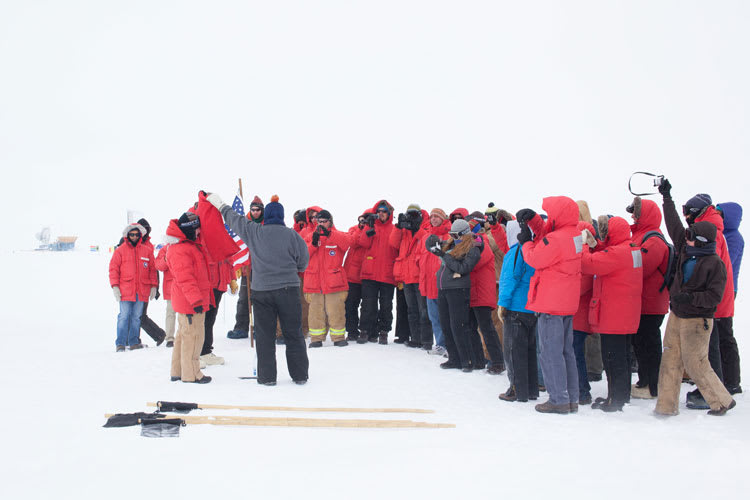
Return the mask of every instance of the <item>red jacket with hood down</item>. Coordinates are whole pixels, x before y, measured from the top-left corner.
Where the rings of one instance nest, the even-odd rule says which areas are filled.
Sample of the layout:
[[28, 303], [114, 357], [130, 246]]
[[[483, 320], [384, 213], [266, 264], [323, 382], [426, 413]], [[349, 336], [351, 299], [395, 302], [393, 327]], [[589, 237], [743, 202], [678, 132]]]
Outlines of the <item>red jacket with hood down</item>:
[[348, 282], [346, 273], [342, 265], [345, 255], [350, 246], [350, 236], [346, 233], [339, 231], [332, 225], [329, 236], [320, 235], [318, 247], [312, 244], [312, 231], [305, 238], [309, 254], [309, 262], [304, 274], [304, 280], [303, 293], [329, 294], [348, 290]]
[[594, 332], [604, 334], [633, 334], [637, 332], [640, 320], [643, 279], [642, 256], [640, 248], [632, 244], [629, 226], [625, 219], [618, 217], [611, 217], [608, 223], [608, 233], [601, 249], [597, 246], [594, 252], [587, 251], [583, 253], [581, 264], [583, 274], [593, 275], [593, 292], [589, 310], [589, 322]]
[[549, 216], [545, 225], [538, 214], [529, 223], [529, 227], [538, 229], [534, 241], [525, 243], [522, 248], [523, 256], [526, 263], [536, 270], [531, 279], [527, 305], [527, 310], [554, 315], [574, 315], [578, 308], [581, 279], [581, 266], [582, 240], [578, 225], [579, 214], [578, 205], [570, 198], [563, 196], [544, 198], [542, 206]]
[[472, 270], [470, 274], [471, 287], [470, 292], [470, 307], [477, 307], [486, 306], [496, 310], [498, 299], [497, 284], [495, 274], [495, 260], [493, 251], [490, 247], [485, 234], [477, 235], [482, 238], [484, 242], [479, 261]]
[[647, 233], [654, 231], [661, 233], [660, 227], [662, 222], [662, 216], [660, 208], [654, 201], [641, 199], [640, 204], [640, 215], [630, 227], [632, 234], [632, 242], [641, 248], [643, 267], [643, 284], [641, 308], [641, 315], [665, 315], [669, 310], [669, 286], [665, 287], [661, 292], [659, 291], [664, 282], [664, 275], [668, 272], [669, 250], [666, 244], [659, 237], [652, 236], [644, 244], [643, 239]]
[[[438, 299], [437, 273], [441, 265], [441, 259], [430, 252], [422, 245], [418, 259], [419, 273], [419, 285], [420, 293], [428, 299]], [[450, 220], [443, 220], [442, 224], [436, 227], [430, 226], [428, 231], [428, 235], [434, 234], [442, 240], [447, 240], [451, 225]]]
[[421, 227], [416, 232], [406, 229], [399, 229], [394, 227], [389, 236], [389, 244], [399, 252], [393, 266], [393, 274], [396, 281], [406, 284], [414, 284], [419, 283], [419, 266], [418, 261], [421, 251], [424, 247], [424, 239], [429, 234]]
[[171, 300], [171, 289], [173, 282], [173, 278], [166, 261], [166, 257], [168, 245], [164, 245], [160, 250], [156, 257], [155, 262], [156, 270], [163, 272], [162, 293], [164, 300]]
[[385, 200], [379, 200], [372, 209], [377, 213], [377, 207], [384, 203], [389, 209], [388, 219], [382, 223], [378, 217], [374, 224], [375, 235], [371, 237], [366, 234], [370, 227], [366, 225], [359, 237], [359, 245], [366, 249], [361, 269], [361, 278], [395, 285], [395, 279], [393, 273], [393, 267], [397, 252], [389, 243], [390, 234], [395, 229], [392, 222], [393, 216], [393, 207]]
[[[131, 302], [136, 301], [136, 294], [139, 301], [144, 302], [148, 301], [151, 289], [158, 286], [158, 278], [153, 251], [153, 246], [143, 243], [142, 239], [146, 232], [145, 228], [139, 224], [129, 224], [123, 232], [124, 240], [115, 250], [111, 259], [109, 267], [110, 286], [119, 286], [122, 301]], [[141, 232], [141, 238], [134, 247], [126, 236], [128, 232], [137, 229]]]
[[180, 229], [177, 220], [171, 220], [167, 229], [167, 235], [177, 240], [168, 246], [166, 260], [174, 280], [171, 293], [172, 306], [175, 312], [182, 314], [193, 314], [196, 306], [203, 306], [204, 312], [208, 310], [213, 301], [212, 287], [209, 278], [208, 262], [209, 258], [207, 252], [199, 242], [188, 240]]
[[724, 318], [733, 317], [734, 313], [734, 285], [732, 265], [726, 241], [723, 234], [724, 228], [724, 223], [723, 219], [716, 209], [712, 206], [708, 206], [704, 213], [695, 219], [695, 222], [706, 221], [713, 223], [717, 227], [716, 246], [716, 252], [724, 263], [727, 274], [727, 279], [723, 296], [721, 301], [716, 310], [714, 318]]

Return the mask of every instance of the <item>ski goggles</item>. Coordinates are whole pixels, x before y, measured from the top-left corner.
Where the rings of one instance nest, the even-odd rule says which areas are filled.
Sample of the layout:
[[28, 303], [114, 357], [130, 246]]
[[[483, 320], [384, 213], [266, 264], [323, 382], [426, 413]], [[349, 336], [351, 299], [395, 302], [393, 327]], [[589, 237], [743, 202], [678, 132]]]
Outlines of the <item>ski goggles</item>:
[[701, 235], [696, 234], [692, 226], [685, 229], [685, 235], [687, 240], [690, 241], [698, 241], [702, 243], [708, 243], [709, 241], [707, 238]]

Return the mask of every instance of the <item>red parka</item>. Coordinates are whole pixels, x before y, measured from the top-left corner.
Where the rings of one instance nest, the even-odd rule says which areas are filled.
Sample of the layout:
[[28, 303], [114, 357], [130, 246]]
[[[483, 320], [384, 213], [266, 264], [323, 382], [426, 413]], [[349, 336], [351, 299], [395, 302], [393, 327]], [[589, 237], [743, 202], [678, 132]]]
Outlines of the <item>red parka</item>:
[[498, 222], [492, 226], [490, 231], [498, 246], [502, 251], [505, 255], [509, 250], [509, 246], [507, 240], [507, 234], [504, 226]]
[[457, 208], [449, 214], [449, 220], [456, 214], [461, 215], [461, 218], [466, 219], [468, 218], [469, 214], [468, 210], [465, 208], [458, 207], [460, 208]]
[[[419, 287], [421, 295], [429, 299], [437, 299], [438, 295], [437, 277], [437, 273], [441, 265], [441, 259], [430, 252], [422, 245], [418, 259], [419, 273]], [[436, 227], [430, 226], [428, 233], [436, 235], [442, 240], [447, 240], [451, 225], [450, 220], [444, 220], [442, 224]]]
[[547, 212], [548, 218], [545, 226], [541, 221], [541, 217], [537, 214], [529, 223], [529, 227], [536, 228], [534, 241], [523, 244], [522, 251], [525, 262], [536, 270], [530, 281], [527, 309], [537, 312], [555, 315], [573, 315], [578, 310], [581, 273], [582, 238], [578, 226], [578, 205], [570, 198], [563, 196], [544, 198], [542, 208]]
[[147, 302], [150, 295], [151, 287], [158, 287], [158, 278], [153, 251], [153, 246], [145, 244], [140, 239], [134, 247], [128, 239], [127, 232], [137, 229], [141, 232], [142, 238], [145, 234], [145, 229], [137, 224], [129, 224], [124, 231], [124, 241], [116, 248], [110, 261], [109, 270], [109, 280], [112, 287], [119, 286], [122, 301], [132, 302], [136, 301], [136, 294], [139, 301]]
[[387, 221], [382, 223], [378, 217], [374, 224], [375, 235], [371, 237], [366, 234], [370, 227], [366, 225], [359, 237], [359, 245], [366, 249], [361, 270], [361, 278], [395, 285], [396, 283], [393, 273], [393, 267], [397, 252], [389, 243], [390, 234], [395, 229], [392, 222], [393, 216], [393, 207], [385, 200], [381, 200], [374, 205], [373, 210], [377, 213], [377, 207], [382, 204], [387, 204], [390, 212]]
[[329, 236], [320, 235], [318, 247], [312, 244], [312, 232], [305, 239], [310, 257], [309, 263], [304, 273], [304, 281], [303, 292], [308, 293], [329, 294], [348, 290], [348, 282], [346, 273], [342, 265], [345, 255], [350, 246], [350, 236], [346, 233], [337, 230], [332, 225]]
[[[589, 310], [593, 292], [593, 276], [582, 272], [579, 305], [578, 309], [573, 318], [573, 330], [589, 333], [596, 333], [591, 327], [589, 320]], [[596, 234], [595, 230], [592, 224], [584, 221], [579, 221], [578, 226], [578, 230], [588, 229], [592, 235]]]
[[229, 260], [225, 260], [220, 262], [208, 262], [209, 270], [209, 280], [213, 289], [217, 289], [225, 293], [229, 284], [234, 278], [231, 264]]
[[494, 254], [488, 243], [487, 236], [483, 234], [481, 236], [484, 242], [479, 261], [472, 270], [470, 274], [471, 287], [470, 290], [470, 307], [478, 307], [485, 306], [493, 309], [497, 308], [498, 299], [497, 284], [495, 276], [495, 261]]
[[714, 224], [717, 228], [716, 245], [716, 252], [724, 263], [727, 274], [727, 279], [723, 296], [721, 301], [717, 308], [714, 318], [724, 318], [733, 317], [734, 313], [734, 289], [733, 270], [726, 241], [723, 234], [724, 228], [724, 222], [722, 217], [713, 206], [709, 206], [701, 216], [697, 217], [695, 221], [698, 222], [706, 220]]
[[643, 283], [641, 309], [641, 315], [665, 315], [669, 310], [669, 287], [665, 286], [663, 290], [659, 291], [664, 283], [664, 277], [668, 270], [669, 250], [666, 244], [658, 237], [652, 236], [643, 244], [643, 239], [647, 233], [655, 231], [661, 233], [660, 227], [662, 222], [662, 216], [660, 208], [654, 201], [641, 199], [640, 217], [630, 227], [632, 234], [632, 242], [641, 248], [643, 267]]
[[591, 252], [584, 252], [581, 260], [582, 272], [593, 276], [593, 292], [589, 310], [589, 322], [594, 332], [604, 334], [633, 334], [637, 332], [640, 320], [643, 279], [641, 253], [640, 248], [632, 244], [629, 226], [626, 220], [619, 217], [611, 217], [609, 221], [608, 234], [602, 250]]
[[174, 279], [171, 294], [172, 306], [175, 312], [182, 314], [194, 314], [194, 307], [201, 306], [206, 312], [212, 303], [213, 296], [211, 283], [209, 279], [208, 256], [206, 251], [201, 244], [195, 241], [188, 240], [180, 229], [177, 219], [171, 220], [167, 229], [167, 235], [176, 239], [175, 243], [170, 244], [167, 251], [166, 260]]
[[172, 274], [167, 264], [166, 257], [167, 249], [169, 245], [164, 245], [160, 250], [156, 257], [155, 264], [157, 270], [163, 272], [162, 289], [162, 294], [165, 300], [171, 300], [171, 289], [173, 282]]
[[389, 236], [389, 244], [398, 251], [398, 255], [394, 263], [393, 270], [393, 274], [396, 281], [406, 284], [412, 284], [419, 283], [419, 265], [418, 260], [421, 253], [421, 249], [424, 248], [424, 240], [428, 233], [422, 228], [413, 233], [408, 229], [399, 229], [394, 227]]

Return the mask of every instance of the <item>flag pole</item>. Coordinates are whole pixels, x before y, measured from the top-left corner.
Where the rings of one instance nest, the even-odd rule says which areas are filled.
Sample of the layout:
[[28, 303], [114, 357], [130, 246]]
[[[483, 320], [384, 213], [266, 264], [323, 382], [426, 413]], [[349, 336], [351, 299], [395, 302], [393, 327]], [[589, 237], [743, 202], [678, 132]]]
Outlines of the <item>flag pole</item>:
[[[254, 341], [253, 322], [251, 321], [252, 311], [252, 305], [250, 295], [250, 274], [249, 263], [246, 267], [246, 281], [248, 302], [248, 306], [249, 324], [248, 324], [250, 340], [251, 344], [251, 348], [254, 348]], [[240, 196], [243, 200], [244, 204], [244, 198], [242, 184], [242, 179], [238, 178]]]

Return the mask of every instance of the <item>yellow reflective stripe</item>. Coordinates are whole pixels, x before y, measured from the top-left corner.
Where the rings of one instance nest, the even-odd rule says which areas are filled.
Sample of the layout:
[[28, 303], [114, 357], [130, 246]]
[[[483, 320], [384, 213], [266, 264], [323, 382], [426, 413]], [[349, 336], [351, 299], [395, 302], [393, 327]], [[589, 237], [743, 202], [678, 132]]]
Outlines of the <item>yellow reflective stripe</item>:
[[324, 329], [310, 329], [308, 330], [310, 335], [324, 335], [326, 334], [326, 330]]
[[345, 335], [346, 331], [346, 329], [344, 328], [342, 329], [330, 329], [329, 332], [332, 335]]

